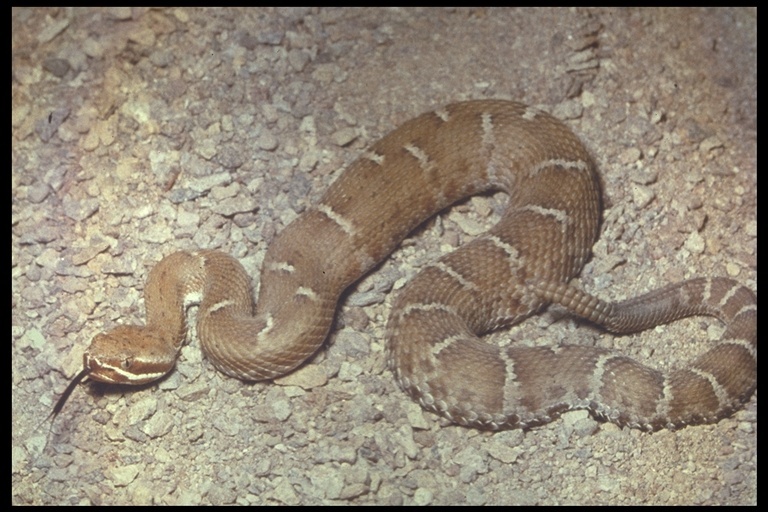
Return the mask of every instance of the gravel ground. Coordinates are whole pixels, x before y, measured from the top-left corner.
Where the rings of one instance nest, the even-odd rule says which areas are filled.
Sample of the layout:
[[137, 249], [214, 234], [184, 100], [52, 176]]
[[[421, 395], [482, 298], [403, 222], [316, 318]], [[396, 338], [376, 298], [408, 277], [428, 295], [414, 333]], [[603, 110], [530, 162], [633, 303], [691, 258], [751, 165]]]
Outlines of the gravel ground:
[[[756, 10], [458, 9], [59, 9], [12, 10], [12, 398], [12, 502], [25, 504], [755, 504], [757, 396], [742, 411], [716, 424], [650, 434], [598, 422], [580, 410], [534, 430], [488, 433], [451, 426], [412, 403], [385, 368], [383, 330], [396, 289], [426, 263], [494, 224], [504, 206], [503, 194], [472, 198], [425, 225], [379, 268], [350, 289], [338, 311], [336, 325], [324, 349], [300, 371], [275, 383], [246, 384], [217, 373], [201, 354], [195, 338], [184, 349], [176, 372], [160, 383], [136, 389], [80, 385], [52, 426], [45, 416], [80, 366], [82, 353], [95, 334], [116, 324], [143, 321], [142, 291], [148, 270], [165, 255], [182, 248], [219, 248], [237, 256], [255, 277], [270, 239], [320, 195], [345, 166], [373, 140], [418, 113], [461, 99], [496, 97], [518, 99], [540, 107], [567, 121], [590, 149], [604, 177], [605, 212], [601, 238], [580, 279], [581, 286], [608, 300], [621, 299], [685, 277], [727, 275], [756, 290]], [[614, 347], [660, 368], [681, 364], [719, 337], [719, 323], [696, 317], [634, 336], [613, 337], [552, 310], [497, 336], [543, 343], [581, 343]]]

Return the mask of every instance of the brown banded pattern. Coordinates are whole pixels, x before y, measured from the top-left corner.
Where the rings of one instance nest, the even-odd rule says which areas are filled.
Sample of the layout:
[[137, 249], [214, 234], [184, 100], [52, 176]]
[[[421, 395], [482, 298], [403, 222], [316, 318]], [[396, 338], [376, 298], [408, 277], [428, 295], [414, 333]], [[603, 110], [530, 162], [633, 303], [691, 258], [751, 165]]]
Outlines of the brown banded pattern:
[[[756, 298], [750, 289], [726, 278], [700, 278], [674, 284], [625, 301], [609, 304], [569, 284], [587, 261], [597, 237], [601, 209], [599, 181], [595, 167], [581, 142], [564, 124], [540, 110], [511, 101], [485, 100], [456, 103], [412, 119], [374, 144], [340, 175], [319, 201], [283, 230], [265, 254], [257, 303], [253, 303], [249, 276], [236, 260], [218, 251], [177, 252], [166, 257], [150, 273], [145, 290], [147, 326], [122, 326], [96, 337], [84, 356], [85, 371], [95, 380], [136, 384], [152, 381], [172, 369], [185, 334], [185, 308], [190, 302], [200, 301], [197, 331], [207, 356], [222, 373], [244, 380], [272, 379], [291, 371], [308, 359], [327, 338], [341, 293], [394, 250], [415, 227], [444, 208], [469, 195], [500, 189], [509, 195], [509, 204], [499, 223], [486, 234], [428, 266], [400, 292], [388, 322], [389, 364], [402, 388], [427, 409], [465, 426], [492, 429], [530, 426], [547, 422], [564, 411], [581, 407], [618, 424], [652, 430], [716, 421], [741, 406], [756, 389]], [[639, 331], [695, 314], [716, 317], [727, 326], [720, 342], [682, 368], [664, 374], [618, 353], [587, 346], [532, 347], [491, 345], [479, 337], [491, 330], [521, 321], [550, 303], [557, 303], [573, 313], [618, 334]]]

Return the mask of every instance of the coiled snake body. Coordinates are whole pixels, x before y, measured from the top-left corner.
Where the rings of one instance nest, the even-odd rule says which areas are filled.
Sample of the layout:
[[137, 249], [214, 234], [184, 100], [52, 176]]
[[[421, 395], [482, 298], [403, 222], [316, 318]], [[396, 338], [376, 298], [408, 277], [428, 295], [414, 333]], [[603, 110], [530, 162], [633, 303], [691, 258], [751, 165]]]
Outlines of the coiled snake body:
[[[98, 381], [140, 384], [156, 379], [172, 369], [186, 332], [185, 309], [190, 302], [200, 301], [197, 332], [206, 355], [221, 372], [243, 380], [271, 379], [291, 371], [312, 355], [327, 337], [341, 292], [393, 251], [402, 239], [425, 219], [462, 198], [491, 189], [507, 191], [510, 202], [500, 222], [487, 233], [423, 269], [398, 296], [388, 323], [389, 363], [401, 387], [425, 408], [463, 425], [490, 429], [526, 427], [546, 422], [565, 410], [583, 408], [616, 423], [652, 430], [715, 421], [737, 409], [756, 389], [756, 298], [750, 290], [727, 278], [692, 279], [616, 304], [605, 303], [567, 284], [580, 272], [597, 237], [601, 207], [597, 173], [585, 148], [564, 124], [542, 111], [514, 102], [489, 100], [457, 103], [410, 120], [372, 146], [342, 173], [319, 202], [290, 224], [271, 244], [265, 257], [255, 311], [249, 276], [236, 260], [218, 251], [177, 252], [166, 257], [151, 271], [145, 289], [147, 326], [120, 326], [96, 337], [84, 355], [84, 373]], [[616, 352], [588, 346], [498, 347], [482, 341], [478, 336], [536, 313], [549, 303], [558, 303], [573, 313], [617, 333], [635, 332], [691, 315], [714, 315], [727, 325], [721, 341], [682, 369], [663, 374]]]

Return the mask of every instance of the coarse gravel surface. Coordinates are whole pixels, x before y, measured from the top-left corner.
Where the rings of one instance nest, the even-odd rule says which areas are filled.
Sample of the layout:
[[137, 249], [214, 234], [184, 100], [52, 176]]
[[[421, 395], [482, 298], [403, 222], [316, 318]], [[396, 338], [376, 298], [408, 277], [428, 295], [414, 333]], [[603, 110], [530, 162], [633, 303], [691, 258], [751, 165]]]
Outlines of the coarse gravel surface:
[[[94, 335], [119, 323], [143, 322], [143, 285], [149, 269], [164, 256], [178, 249], [217, 248], [235, 255], [256, 279], [269, 241], [314, 200], [366, 146], [407, 119], [438, 106], [465, 99], [510, 98], [538, 106], [565, 120], [587, 145], [603, 176], [605, 211], [600, 238], [578, 284], [606, 300], [623, 299], [677, 280], [698, 276], [730, 276], [756, 291], [756, 9], [263, 9], [14, 9], [12, 13], [12, 502], [16, 504], [418, 504], [422, 505], [625, 504], [756, 504], [757, 395], [738, 413], [715, 424], [649, 434], [593, 420], [585, 411], [575, 411], [535, 430], [489, 433], [452, 426], [422, 410], [400, 390], [385, 365], [384, 327], [396, 291], [422, 266], [477, 235], [498, 220], [505, 198], [499, 194], [471, 198], [424, 225], [378, 268], [350, 289], [338, 310], [336, 324], [324, 348], [300, 370], [277, 382], [249, 384], [223, 376], [203, 357], [195, 337], [183, 349], [176, 371], [162, 382], [138, 388], [79, 385], [52, 426], [46, 419], [55, 401], [82, 364], [82, 354]], [[612, 347], [662, 369], [684, 362], [718, 339], [723, 327], [708, 318], [687, 319], [636, 335], [614, 337], [551, 309], [498, 336], [534, 343], [581, 343]]]

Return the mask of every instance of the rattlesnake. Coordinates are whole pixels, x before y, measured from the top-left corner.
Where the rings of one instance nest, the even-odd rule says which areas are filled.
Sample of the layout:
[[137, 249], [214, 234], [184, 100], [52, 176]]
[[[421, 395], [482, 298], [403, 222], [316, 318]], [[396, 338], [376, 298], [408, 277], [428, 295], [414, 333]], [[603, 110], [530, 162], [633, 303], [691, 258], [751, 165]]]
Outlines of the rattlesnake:
[[[567, 284], [581, 271], [597, 238], [601, 208], [599, 181], [593, 162], [576, 136], [561, 122], [540, 110], [510, 101], [484, 100], [455, 103], [407, 122], [373, 145], [343, 172], [318, 203], [304, 212], [271, 243], [264, 259], [258, 299], [254, 313], [249, 275], [235, 259], [219, 251], [182, 251], [167, 256], [150, 272], [145, 289], [147, 327], [122, 326], [96, 336], [84, 356], [84, 375], [99, 381], [140, 384], [159, 378], [172, 369], [186, 333], [185, 310], [188, 303], [200, 302], [197, 332], [207, 357], [225, 374], [244, 380], [272, 379], [295, 369], [319, 348], [328, 335], [341, 292], [390, 254], [419, 223], [460, 199], [492, 189], [509, 193], [509, 204], [500, 222], [484, 235], [424, 268], [398, 296], [388, 321], [389, 363], [401, 387], [424, 407], [462, 425], [490, 429], [525, 427], [545, 423], [568, 409], [583, 408], [616, 423], [649, 430], [715, 421], [740, 407], [756, 389], [756, 298], [748, 288], [726, 278], [688, 280], [617, 304], [604, 303]], [[727, 324], [720, 342], [684, 368], [668, 373], [657, 372], [619, 353], [588, 346], [500, 347], [484, 342], [477, 336], [522, 320], [553, 302], [615, 333], [634, 332], [690, 315], [712, 315]]]

